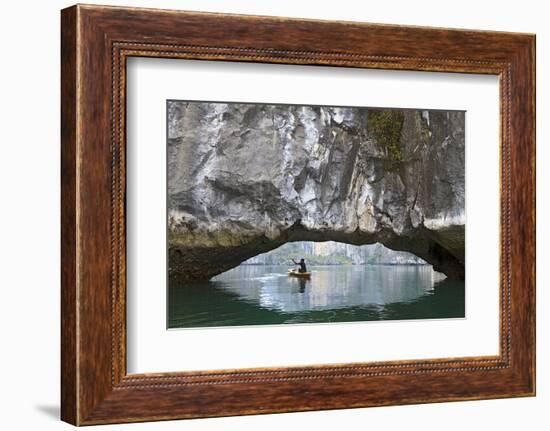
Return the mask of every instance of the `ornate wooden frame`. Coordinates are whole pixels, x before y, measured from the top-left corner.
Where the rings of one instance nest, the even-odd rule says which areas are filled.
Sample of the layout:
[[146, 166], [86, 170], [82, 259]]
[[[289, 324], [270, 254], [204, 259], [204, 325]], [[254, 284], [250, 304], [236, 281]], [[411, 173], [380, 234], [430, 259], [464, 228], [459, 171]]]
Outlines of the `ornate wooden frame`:
[[[76, 425], [343, 408], [535, 395], [535, 35], [399, 26], [110, 7], [77, 5], [62, 11], [61, 41], [62, 171], [62, 342], [61, 419]], [[125, 67], [128, 56], [136, 56], [296, 64], [492, 74], [500, 76], [501, 158], [501, 182], [500, 355], [493, 357], [446, 358], [433, 360], [344, 364], [321, 366], [127, 375], [125, 352]]]

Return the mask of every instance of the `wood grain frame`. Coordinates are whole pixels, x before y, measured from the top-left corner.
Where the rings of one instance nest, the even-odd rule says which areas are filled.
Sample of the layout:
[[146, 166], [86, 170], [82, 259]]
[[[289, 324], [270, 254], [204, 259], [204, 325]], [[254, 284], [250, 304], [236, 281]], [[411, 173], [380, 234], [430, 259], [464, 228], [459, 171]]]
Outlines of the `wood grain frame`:
[[[61, 40], [62, 59], [61, 128], [62, 247], [61, 410], [62, 420], [78, 425], [330, 409], [535, 395], [535, 35], [384, 25], [110, 7], [77, 5], [62, 11]], [[366, 68], [494, 74], [500, 77], [501, 218], [500, 223], [500, 352], [498, 356], [277, 368], [128, 375], [126, 371], [125, 282], [125, 131], [126, 59], [131, 56], [355, 67]]]

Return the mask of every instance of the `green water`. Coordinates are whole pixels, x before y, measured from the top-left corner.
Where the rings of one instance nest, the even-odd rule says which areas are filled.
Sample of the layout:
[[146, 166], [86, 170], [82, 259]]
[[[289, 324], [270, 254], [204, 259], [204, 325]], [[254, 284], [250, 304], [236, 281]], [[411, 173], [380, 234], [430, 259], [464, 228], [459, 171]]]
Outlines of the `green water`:
[[356, 266], [330, 266], [308, 267], [312, 274], [310, 281], [287, 276], [287, 266], [242, 265], [214, 278], [210, 282], [178, 284], [171, 280], [168, 295], [168, 328], [181, 328], [278, 324], [313, 323], [449, 318], [460, 318], [465, 316], [465, 295], [464, 282], [452, 280], [434, 281], [433, 270], [428, 266], [390, 266], [378, 265]]

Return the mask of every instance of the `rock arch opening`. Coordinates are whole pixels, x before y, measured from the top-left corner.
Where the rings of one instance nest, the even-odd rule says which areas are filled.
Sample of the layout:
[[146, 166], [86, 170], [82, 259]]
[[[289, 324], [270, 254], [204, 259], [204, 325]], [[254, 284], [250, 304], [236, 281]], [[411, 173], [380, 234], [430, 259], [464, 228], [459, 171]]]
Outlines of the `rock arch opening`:
[[243, 262], [240, 266], [245, 265], [295, 266], [294, 262], [304, 259], [308, 268], [319, 266], [384, 265], [430, 266], [427, 262], [411, 253], [391, 250], [379, 243], [358, 246], [334, 241], [315, 242], [311, 241], [297, 241], [286, 243], [279, 247], [268, 252], [257, 255]]
[[408, 109], [392, 109], [169, 101], [168, 106], [168, 220], [169, 276], [185, 280], [205, 280], [239, 265], [247, 259], [293, 241], [334, 241], [356, 245], [380, 243], [391, 249], [413, 253], [450, 278], [464, 279], [465, 227], [464, 112]]
[[[192, 234], [185, 235], [185, 240], [189, 245], [180, 244], [176, 247], [173, 243], [169, 248], [169, 273], [171, 277], [183, 281], [207, 280], [217, 275], [229, 270], [254, 257], [274, 250], [288, 243], [307, 241], [317, 243], [324, 243], [328, 241], [357, 246], [370, 245], [378, 243], [392, 250], [410, 253], [431, 265], [435, 271], [443, 273], [449, 278], [464, 279], [464, 256], [459, 254], [461, 250], [456, 238], [463, 238], [464, 233], [455, 228], [441, 232], [422, 231], [413, 236], [404, 238], [389, 232], [374, 236], [365, 235], [360, 232], [347, 233], [327, 232], [313, 232], [294, 225], [275, 238], [264, 236], [239, 238], [226, 231], [218, 238], [212, 235], [208, 235], [199, 240]], [[178, 242], [173, 236], [172, 241]]]

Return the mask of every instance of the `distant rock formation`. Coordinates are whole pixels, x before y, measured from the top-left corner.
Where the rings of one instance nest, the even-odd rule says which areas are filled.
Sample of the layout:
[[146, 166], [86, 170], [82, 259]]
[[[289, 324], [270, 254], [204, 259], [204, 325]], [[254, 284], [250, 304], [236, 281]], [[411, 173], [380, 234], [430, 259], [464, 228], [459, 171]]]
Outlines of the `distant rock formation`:
[[358, 245], [380, 243], [392, 249], [411, 252], [451, 278], [464, 278], [465, 215], [464, 112], [397, 109], [347, 108], [170, 101], [168, 105], [168, 211], [169, 275], [185, 280], [208, 279], [260, 253], [264, 253], [290, 241], [335, 241]]
[[245, 261], [244, 264], [259, 265], [288, 265], [291, 258], [297, 260], [304, 257], [309, 265], [336, 265], [347, 264], [360, 265], [371, 264], [394, 265], [428, 265], [425, 261], [417, 256], [408, 252], [391, 250], [378, 243], [359, 246], [331, 241], [319, 242], [300, 241], [287, 243], [276, 249], [253, 257]]

